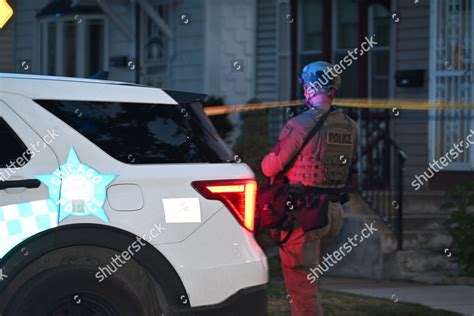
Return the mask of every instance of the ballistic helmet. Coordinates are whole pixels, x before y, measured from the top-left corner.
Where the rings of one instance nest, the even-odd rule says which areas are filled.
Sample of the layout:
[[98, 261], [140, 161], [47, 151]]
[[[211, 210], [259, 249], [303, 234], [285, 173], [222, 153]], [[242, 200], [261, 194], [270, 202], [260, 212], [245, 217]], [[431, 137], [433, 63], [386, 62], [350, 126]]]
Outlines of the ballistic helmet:
[[323, 91], [327, 90], [331, 88], [339, 89], [341, 85], [341, 77], [337, 73], [331, 72], [333, 65], [329, 63], [322, 61], [318, 61], [307, 64], [302, 70], [300, 76], [300, 83], [306, 88], [312, 88], [318, 91]]

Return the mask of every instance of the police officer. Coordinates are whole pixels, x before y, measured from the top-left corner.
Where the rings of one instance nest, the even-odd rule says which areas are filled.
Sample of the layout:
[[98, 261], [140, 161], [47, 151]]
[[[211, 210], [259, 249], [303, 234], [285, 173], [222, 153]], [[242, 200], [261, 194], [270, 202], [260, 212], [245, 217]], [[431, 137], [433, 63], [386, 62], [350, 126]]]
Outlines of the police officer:
[[[311, 282], [308, 274], [311, 268], [319, 265], [321, 259], [328, 249], [330, 242], [340, 231], [343, 220], [343, 211], [338, 199], [340, 191], [345, 187], [351, 163], [355, 156], [357, 141], [357, 127], [355, 122], [343, 112], [338, 109], [330, 112], [321, 128], [300, 152], [293, 165], [288, 170], [286, 175], [292, 187], [304, 190], [314, 190], [314, 194], [327, 194], [331, 196], [328, 209], [328, 220], [329, 224], [325, 227], [305, 232], [296, 221], [294, 230], [289, 239], [280, 249], [280, 255], [285, 284], [290, 300], [291, 316], [306, 316], [323, 315], [322, 309], [319, 297], [319, 282]], [[308, 64], [303, 68], [300, 79], [303, 86], [307, 110], [299, 115], [289, 120], [281, 131], [278, 142], [269, 154], [265, 156], [261, 164], [263, 173], [269, 177], [273, 177], [285, 169], [286, 165], [298, 151], [305, 138], [318, 121], [331, 107], [336, 91], [340, 86], [341, 80], [339, 76], [330, 76], [331, 64], [320, 61]], [[286, 232], [281, 232], [283, 238]]]

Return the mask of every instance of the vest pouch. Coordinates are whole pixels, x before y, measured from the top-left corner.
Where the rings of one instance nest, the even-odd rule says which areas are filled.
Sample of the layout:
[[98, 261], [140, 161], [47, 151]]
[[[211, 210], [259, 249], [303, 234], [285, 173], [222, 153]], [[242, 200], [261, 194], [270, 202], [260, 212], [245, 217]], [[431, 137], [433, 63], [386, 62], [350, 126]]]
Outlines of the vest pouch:
[[291, 201], [290, 186], [286, 177], [278, 176], [264, 184], [259, 190], [257, 198], [256, 226], [260, 229], [270, 228], [271, 229], [276, 229], [289, 230], [289, 214], [293, 209], [289, 203]]
[[322, 228], [328, 225], [328, 219], [329, 197], [327, 194], [318, 194], [304, 193], [298, 197], [296, 205], [296, 210], [295, 215], [302, 228], [305, 232], [316, 229]]

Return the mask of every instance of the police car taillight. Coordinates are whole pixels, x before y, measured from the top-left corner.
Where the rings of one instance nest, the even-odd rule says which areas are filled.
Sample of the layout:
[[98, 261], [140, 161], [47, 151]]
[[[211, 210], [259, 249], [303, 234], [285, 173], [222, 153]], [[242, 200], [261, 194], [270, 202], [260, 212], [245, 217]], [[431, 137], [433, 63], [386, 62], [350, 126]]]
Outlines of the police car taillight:
[[210, 181], [196, 181], [192, 183], [192, 186], [203, 196], [208, 199], [221, 201], [231, 212], [240, 224], [247, 229], [252, 232], [254, 231], [255, 215], [256, 201], [257, 185], [255, 180], [214, 180]]

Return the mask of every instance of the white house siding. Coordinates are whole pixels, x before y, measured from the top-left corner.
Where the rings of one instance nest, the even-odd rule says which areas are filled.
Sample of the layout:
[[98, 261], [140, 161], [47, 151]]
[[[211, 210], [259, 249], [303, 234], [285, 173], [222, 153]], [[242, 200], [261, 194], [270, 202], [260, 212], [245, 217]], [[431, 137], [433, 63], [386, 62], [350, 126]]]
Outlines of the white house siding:
[[[136, 50], [135, 43], [135, 37], [130, 41], [125, 36], [110, 19], [106, 18], [108, 25], [108, 44], [109, 56], [106, 62], [106, 70], [109, 70], [109, 79], [114, 80], [130, 82], [135, 82], [136, 80], [134, 71], [127, 67], [109, 67], [109, 57], [127, 56], [130, 61], [136, 60], [137, 58], [135, 51]], [[135, 5], [131, 3], [127, 5], [109, 5], [114, 14], [122, 21], [133, 34], [136, 34], [136, 27], [135, 19], [136, 15], [135, 10]]]
[[[172, 47], [171, 65], [169, 83], [169, 88], [173, 89], [206, 93], [204, 85], [205, 71], [207, 71], [204, 67], [204, 45], [205, 17], [205, 3], [208, 1], [194, 0], [179, 1], [173, 7], [170, 19], [170, 26], [174, 33], [174, 37]], [[188, 24], [181, 23], [181, 15], [186, 15], [189, 20]]]
[[256, 70], [255, 89], [256, 97], [262, 101], [275, 101], [278, 95], [277, 86], [278, 79], [277, 76], [277, 1], [273, 0], [257, 0], [257, 14], [256, 57]]
[[[278, 70], [278, 53], [279, 47], [278, 43], [279, 29], [281, 23], [289, 24], [284, 20], [278, 19], [278, 7], [281, 2], [273, 0], [257, 0], [257, 14], [256, 57], [255, 92], [257, 98], [261, 101], [276, 101], [282, 93], [279, 89], [279, 83], [281, 75]], [[288, 118], [285, 109], [273, 109], [269, 115], [269, 131], [270, 142], [276, 142], [281, 128]]]
[[39, 51], [40, 53], [39, 24], [35, 14], [49, 2], [46, 0], [34, 0], [32, 1], [15, 1], [14, 6], [14, 13], [13, 20], [15, 29], [14, 52], [14, 59], [16, 70], [19, 69], [18, 63], [24, 60], [28, 61], [30, 65], [29, 71], [39, 74], [41, 69]]
[[[395, 46], [394, 50], [395, 62], [395, 68], [397, 71], [404, 70], [412, 70], [421, 69], [425, 70], [425, 77], [424, 86], [420, 88], [395, 88], [395, 99], [410, 99], [427, 100], [429, 93], [429, 25], [430, 21], [429, 16], [429, 1], [419, 1], [416, 5], [410, 0], [400, 0], [393, 3], [393, 12], [396, 12], [399, 17], [400, 21], [394, 25], [395, 29]], [[400, 110], [400, 116], [394, 117], [393, 124], [394, 129], [393, 134], [395, 139], [408, 156], [405, 172], [405, 186], [409, 191], [411, 188], [411, 182], [415, 175], [422, 173], [428, 166], [428, 115], [427, 111], [416, 111]], [[428, 189], [428, 186], [424, 186], [423, 189]]]
[[[256, 0], [207, 0], [205, 14], [205, 31], [204, 36], [205, 48], [204, 69], [205, 67], [204, 89], [206, 93], [225, 97], [226, 104], [239, 104], [244, 103], [255, 96], [255, 57], [256, 7]], [[233, 68], [233, 62], [238, 62], [237, 68]]]
[[[48, 0], [36, 0], [32, 1], [16, 1], [14, 7], [15, 11], [13, 20], [15, 25], [14, 55], [14, 59], [16, 70], [21, 70], [19, 63], [23, 60], [27, 60], [30, 64], [29, 72], [37, 74], [42, 74], [40, 60], [41, 39], [39, 29], [39, 19], [35, 16], [41, 9], [47, 5]], [[116, 68], [108, 69], [109, 56], [126, 56], [131, 59], [135, 58], [135, 44], [127, 40], [115, 25], [110, 20], [106, 18], [108, 22], [108, 45], [109, 55], [105, 61], [106, 67], [104, 70], [110, 70], [110, 79], [133, 82], [135, 81], [134, 73], [126, 68]], [[110, 5], [111, 9], [120, 19], [126, 23], [128, 28], [134, 32], [135, 28], [134, 17], [134, 5], [131, 4], [127, 5]]]
[[[168, 79], [165, 88], [202, 92], [224, 97], [227, 103], [243, 103], [255, 96], [255, 54], [256, 0], [229, 0], [225, 1], [213, 0], [187, 0], [185, 1], [160, 1], [170, 6], [169, 26], [173, 34], [172, 40], [168, 43], [170, 55]], [[32, 1], [19, 1], [15, 9], [15, 20], [16, 32], [15, 36], [14, 59], [16, 63], [22, 60], [30, 60], [32, 73], [41, 74], [39, 22], [35, 15], [49, 2], [46, 0], [36, 0]], [[109, 67], [110, 57], [126, 57], [131, 60], [140, 59], [135, 54], [135, 38], [130, 41], [110, 19], [106, 17], [108, 25], [107, 33], [108, 53], [105, 70], [110, 70], [110, 80], [116, 80], [134, 82], [136, 73], [127, 67]], [[135, 4], [131, 2], [108, 2], [108, 6], [133, 34], [136, 34], [135, 25]], [[232, 60], [242, 61], [242, 71], [232, 71]], [[188, 24], [183, 24], [180, 18], [183, 13], [191, 20]], [[140, 68], [146, 66], [139, 61]], [[147, 17], [143, 11], [141, 18]]]

